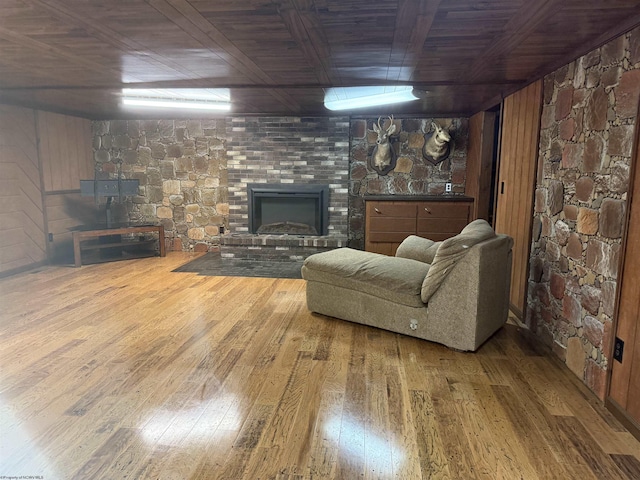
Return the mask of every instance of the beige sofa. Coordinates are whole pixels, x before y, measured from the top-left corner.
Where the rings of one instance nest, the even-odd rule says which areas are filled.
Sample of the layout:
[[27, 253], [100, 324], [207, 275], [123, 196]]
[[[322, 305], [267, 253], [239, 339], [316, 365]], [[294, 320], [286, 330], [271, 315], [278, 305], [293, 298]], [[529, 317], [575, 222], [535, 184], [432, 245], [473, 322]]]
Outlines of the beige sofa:
[[436, 242], [415, 236], [408, 237], [399, 247], [395, 257], [346, 248], [342, 248], [312, 255], [306, 259], [302, 268], [302, 277], [307, 280], [307, 307], [313, 312], [368, 325], [440, 343], [452, 348], [465, 351], [474, 351], [507, 321], [508, 312], [513, 240], [505, 235], [497, 235], [485, 220], [476, 220], [468, 225], [460, 234], [442, 242]]

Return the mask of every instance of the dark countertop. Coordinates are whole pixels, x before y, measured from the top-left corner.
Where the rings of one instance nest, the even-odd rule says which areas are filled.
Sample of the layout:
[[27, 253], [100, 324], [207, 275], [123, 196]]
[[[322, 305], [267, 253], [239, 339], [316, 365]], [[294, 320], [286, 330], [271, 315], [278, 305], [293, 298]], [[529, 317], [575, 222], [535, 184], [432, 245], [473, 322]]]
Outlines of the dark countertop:
[[447, 201], [452, 202], [473, 202], [474, 198], [463, 195], [366, 195], [362, 197], [365, 201], [418, 201], [441, 202]]

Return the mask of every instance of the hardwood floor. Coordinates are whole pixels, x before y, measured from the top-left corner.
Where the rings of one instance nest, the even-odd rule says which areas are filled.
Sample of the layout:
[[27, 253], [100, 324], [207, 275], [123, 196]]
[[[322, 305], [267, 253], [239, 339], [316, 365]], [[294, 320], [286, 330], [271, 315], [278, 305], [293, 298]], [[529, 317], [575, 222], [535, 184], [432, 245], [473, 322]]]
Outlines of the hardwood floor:
[[455, 352], [438, 345], [309, 313], [306, 308], [304, 280], [204, 276], [170, 271], [192, 258], [188, 254], [170, 253], [165, 257], [71, 268], [53, 267], [0, 280], [0, 455], [0, 476], [39, 475], [46, 479], [390, 479], [450, 478], [455, 479], [611, 479], [640, 478], [640, 445], [564, 367], [511, 326], [505, 327], [475, 354]]

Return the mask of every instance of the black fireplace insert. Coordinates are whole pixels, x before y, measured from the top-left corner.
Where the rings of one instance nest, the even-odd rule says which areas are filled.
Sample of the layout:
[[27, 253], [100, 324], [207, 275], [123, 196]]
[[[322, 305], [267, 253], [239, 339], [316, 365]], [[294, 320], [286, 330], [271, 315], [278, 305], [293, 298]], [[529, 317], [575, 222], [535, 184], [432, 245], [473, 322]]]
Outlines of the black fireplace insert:
[[303, 184], [274, 184], [252, 183], [247, 185], [248, 201], [249, 231], [255, 234], [324, 235], [328, 234], [329, 185]]

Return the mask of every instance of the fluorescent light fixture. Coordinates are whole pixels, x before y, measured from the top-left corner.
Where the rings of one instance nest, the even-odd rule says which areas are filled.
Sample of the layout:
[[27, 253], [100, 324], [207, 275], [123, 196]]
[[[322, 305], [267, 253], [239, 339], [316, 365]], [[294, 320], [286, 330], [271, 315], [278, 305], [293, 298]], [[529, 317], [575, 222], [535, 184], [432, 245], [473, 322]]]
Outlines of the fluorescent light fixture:
[[122, 104], [126, 106], [133, 106], [157, 108], [194, 109], [201, 110], [224, 111], [229, 111], [231, 107], [230, 99], [230, 90], [226, 88], [220, 89], [122, 89]]
[[413, 94], [413, 86], [362, 86], [360, 87], [337, 87], [326, 89], [325, 92], [324, 104], [327, 109], [332, 110], [346, 110], [393, 104], [416, 100], [420, 98]]
[[135, 98], [123, 97], [122, 102], [123, 105], [131, 106], [152, 107], [165, 108], [188, 109], [213, 110], [218, 111], [230, 111], [230, 104], [217, 103], [209, 102], [203, 103], [191, 101], [181, 101], [169, 99], [165, 100], [145, 98]]

